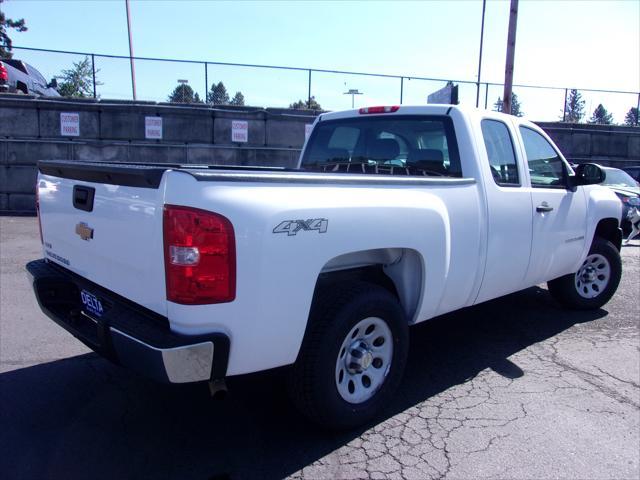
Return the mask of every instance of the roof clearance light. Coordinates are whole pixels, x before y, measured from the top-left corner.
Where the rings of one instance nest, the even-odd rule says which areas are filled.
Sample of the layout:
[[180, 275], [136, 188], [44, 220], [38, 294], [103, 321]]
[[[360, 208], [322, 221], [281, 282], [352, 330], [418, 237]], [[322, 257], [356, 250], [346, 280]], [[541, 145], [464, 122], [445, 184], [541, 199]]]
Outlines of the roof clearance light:
[[394, 106], [377, 106], [360, 108], [359, 111], [360, 114], [373, 114], [390, 113], [397, 112], [400, 108], [399, 104]]

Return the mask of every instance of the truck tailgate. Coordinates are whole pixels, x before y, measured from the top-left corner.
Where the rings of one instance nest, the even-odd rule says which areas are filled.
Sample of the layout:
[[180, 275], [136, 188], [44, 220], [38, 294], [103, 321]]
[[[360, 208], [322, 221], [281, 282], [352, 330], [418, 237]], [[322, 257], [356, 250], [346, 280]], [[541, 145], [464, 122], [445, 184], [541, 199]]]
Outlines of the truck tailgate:
[[41, 162], [37, 189], [45, 258], [107, 289], [162, 315], [166, 315], [166, 305], [162, 225], [163, 201], [162, 177], [166, 167], [111, 167], [86, 164], [79, 166], [64, 162]]

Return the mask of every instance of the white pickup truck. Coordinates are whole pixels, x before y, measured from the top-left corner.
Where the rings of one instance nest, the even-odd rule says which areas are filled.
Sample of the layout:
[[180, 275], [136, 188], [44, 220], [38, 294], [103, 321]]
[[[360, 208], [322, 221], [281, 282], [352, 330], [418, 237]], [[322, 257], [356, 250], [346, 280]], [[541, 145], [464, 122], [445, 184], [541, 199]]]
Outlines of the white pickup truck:
[[604, 178], [601, 168], [593, 164], [581, 165], [575, 173], [545, 133], [534, 124], [508, 115], [449, 106], [375, 107], [319, 115], [302, 152], [297, 169], [40, 161], [37, 194], [44, 259], [27, 264], [38, 302], [49, 317], [105, 357], [158, 380], [174, 383], [208, 381], [215, 391], [226, 377], [286, 366], [291, 399], [308, 417], [327, 427], [350, 427], [370, 420], [389, 399], [400, 382], [407, 358], [409, 326], [443, 314], [546, 282], [552, 295], [562, 304], [576, 308], [599, 308], [611, 298], [620, 282], [621, 203], [611, 191], [596, 185]]

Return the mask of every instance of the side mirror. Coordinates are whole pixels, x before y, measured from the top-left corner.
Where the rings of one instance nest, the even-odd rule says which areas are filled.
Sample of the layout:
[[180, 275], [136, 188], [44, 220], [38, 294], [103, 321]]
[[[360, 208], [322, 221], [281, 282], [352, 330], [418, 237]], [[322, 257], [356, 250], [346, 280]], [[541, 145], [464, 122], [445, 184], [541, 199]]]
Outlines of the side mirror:
[[58, 84], [57, 80], [56, 78], [52, 78], [48, 86], [50, 88], [57, 88]]
[[590, 185], [602, 183], [605, 179], [606, 175], [604, 170], [597, 164], [591, 163], [585, 163], [577, 166], [575, 170], [576, 176], [575, 174], [576, 185]]

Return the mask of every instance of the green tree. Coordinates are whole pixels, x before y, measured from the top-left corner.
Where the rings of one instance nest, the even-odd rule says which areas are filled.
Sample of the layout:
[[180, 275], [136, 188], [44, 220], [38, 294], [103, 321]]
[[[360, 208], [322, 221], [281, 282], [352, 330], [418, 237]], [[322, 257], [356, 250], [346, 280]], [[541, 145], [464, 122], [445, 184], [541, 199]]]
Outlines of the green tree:
[[608, 125], [613, 124], [613, 119], [612, 114], [607, 111], [605, 107], [601, 104], [599, 104], [594, 111], [588, 123], [595, 124], [599, 124]]
[[638, 108], [634, 107], [632, 107], [626, 114], [624, 120], [624, 124], [630, 126], [638, 126], [639, 118], [638, 113]]
[[504, 111], [503, 110], [503, 101], [501, 97], [499, 96], [493, 106], [493, 111], [500, 112]]
[[230, 102], [230, 105], [240, 106], [244, 106], [245, 105], [245, 101], [244, 96], [240, 91], [238, 91]]
[[302, 110], [322, 110], [321, 106], [316, 100], [314, 96], [311, 96], [310, 100], [299, 100], [296, 102], [289, 104], [289, 108], [293, 109]]
[[565, 123], [566, 122], [573, 123], [579, 123], [584, 116], [584, 108], [585, 102], [580, 93], [577, 89], [570, 89], [565, 105], [564, 115], [563, 113]]
[[230, 101], [228, 93], [222, 81], [216, 84], [215, 81], [211, 86], [210, 92], [207, 95], [207, 103], [215, 105], [228, 105]]
[[[521, 105], [517, 96], [515, 93], [512, 93], [512, 99], [511, 114], [518, 117], [523, 117], [524, 113], [521, 108]], [[503, 112], [504, 107], [504, 103], [501, 97], [498, 97], [497, 101], [493, 104], [493, 110], [499, 112]]]
[[194, 92], [193, 88], [185, 83], [177, 85], [168, 98], [168, 101], [172, 103], [186, 103], [190, 104], [195, 103], [203, 103], [198, 94]]
[[[72, 69], [63, 70], [61, 75], [54, 77], [61, 82], [58, 83], [58, 91], [63, 97], [84, 98], [93, 97], [93, 73], [91, 63], [89, 57], [85, 57], [82, 61], [73, 63]], [[96, 87], [103, 84], [96, 80]], [[96, 75], [100, 71], [96, 69]]]
[[[24, 19], [14, 20], [6, 17], [4, 12], [0, 9], [0, 58], [4, 58], [8, 59], [12, 58], [12, 41], [8, 34], [8, 29], [14, 29], [18, 32], [23, 32], [27, 31]], [[4, 2], [4, 0], [0, 0], [0, 4]]]

